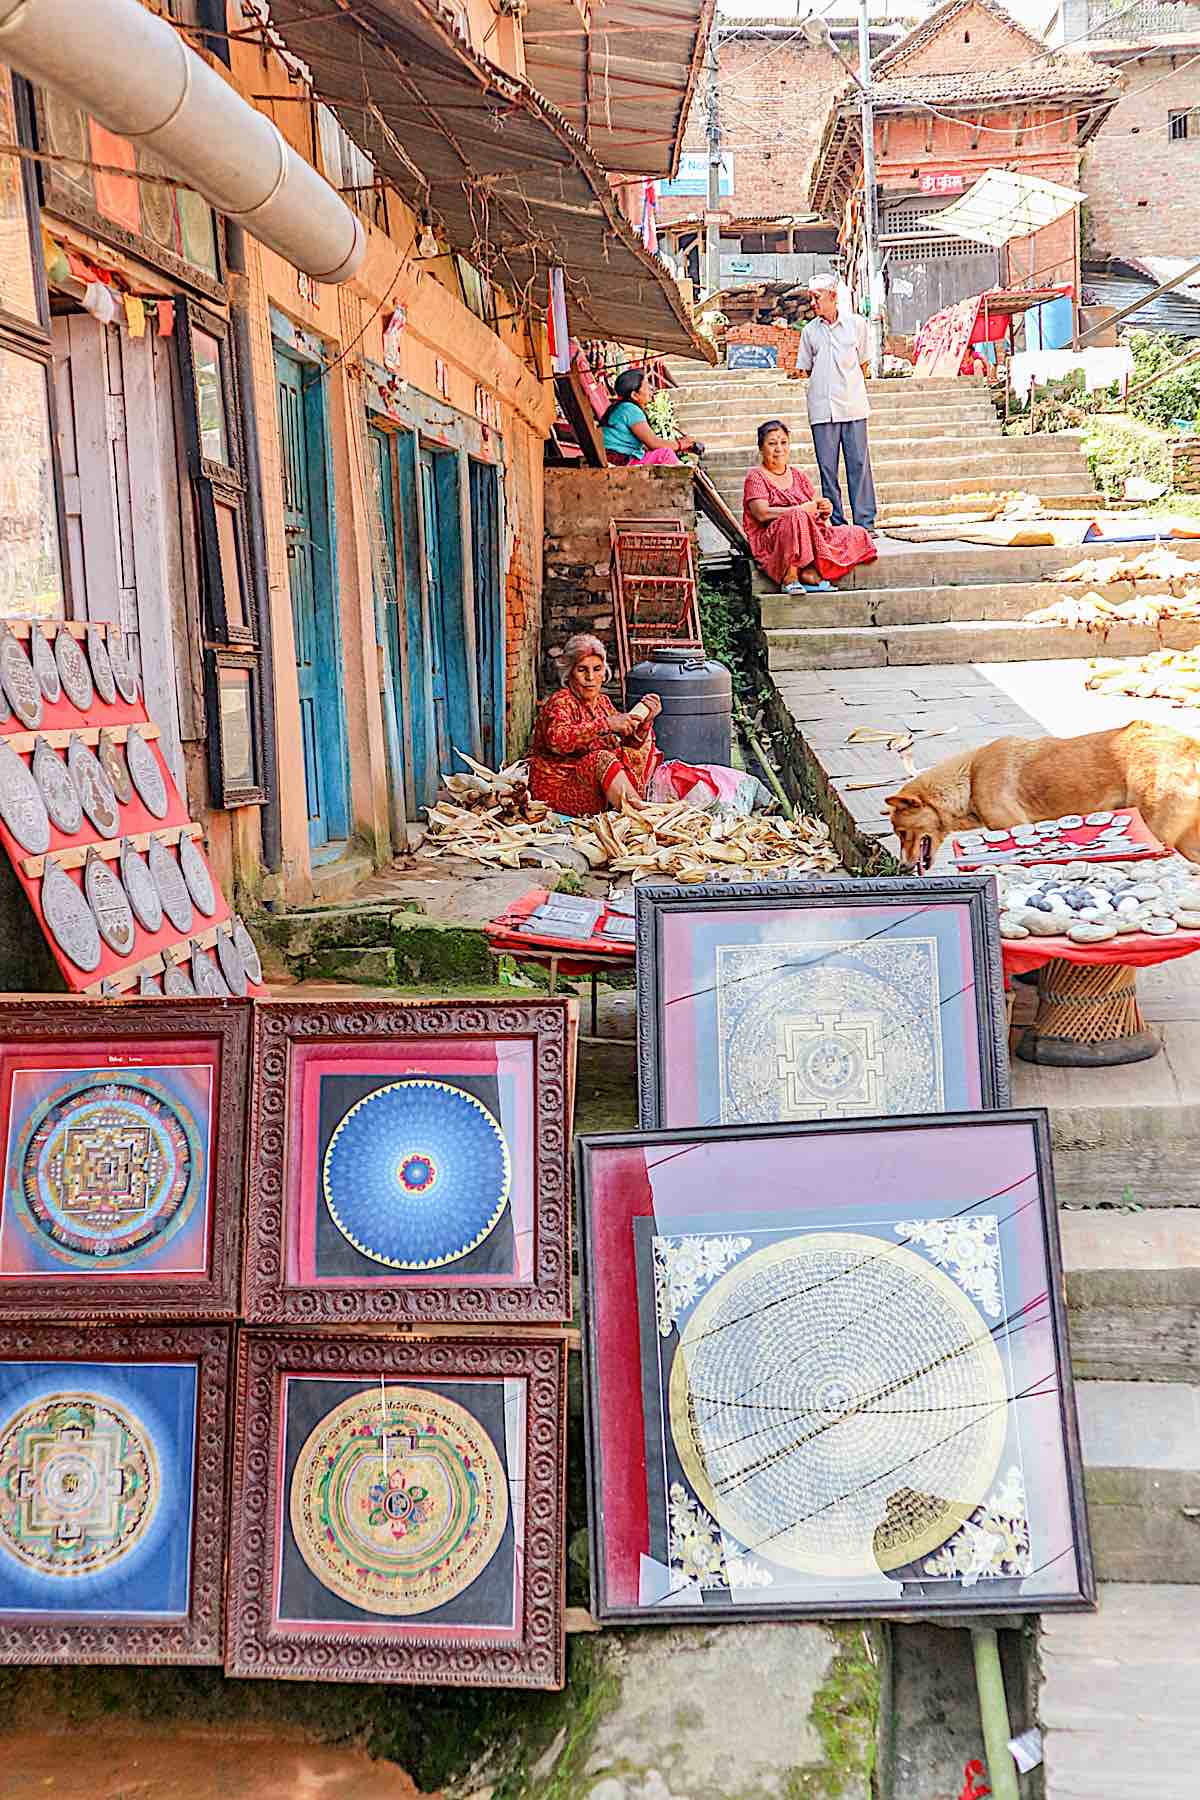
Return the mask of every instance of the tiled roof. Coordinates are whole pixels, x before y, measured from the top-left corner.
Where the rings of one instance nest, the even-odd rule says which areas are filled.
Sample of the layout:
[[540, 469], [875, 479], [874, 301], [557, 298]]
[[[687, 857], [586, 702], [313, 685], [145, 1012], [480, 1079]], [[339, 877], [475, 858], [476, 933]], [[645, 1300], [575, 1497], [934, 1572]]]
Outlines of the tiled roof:
[[875, 67], [880, 71], [903, 61], [937, 37], [956, 14], [970, 6], [978, 6], [1027, 42], [1032, 54], [1044, 52], [1045, 46], [996, 0], [944, 0], [929, 15], [900, 41], [875, 60]]
[[1112, 87], [1113, 72], [1083, 56], [1055, 52], [1023, 65], [936, 75], [896, 75], [871, 82], [872, 99], [878, 104], [894, 105], [908, 101], [931, 105], [1014, 99], [1049, 99], [1069, 95], [1103, 94]]

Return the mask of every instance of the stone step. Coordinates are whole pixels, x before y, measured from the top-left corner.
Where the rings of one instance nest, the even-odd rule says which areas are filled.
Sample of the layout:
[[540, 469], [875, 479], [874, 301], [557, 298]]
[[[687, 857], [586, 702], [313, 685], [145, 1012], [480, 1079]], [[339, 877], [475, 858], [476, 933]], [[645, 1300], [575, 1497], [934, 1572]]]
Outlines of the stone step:
[[[794, 420], [808, 422], [807, 391], [802, 383], [791, 383], [786, 390], [777, 390], [774, 394], [722, 395], [684, 399], [672, 395], [672, 407], [677, 418], [741, 421], [757, 424], [764, 416], [782, 418], [788, 425]], [[961, 418], [985, 420], [1001, 430], [1000, 419], [993, 404], [983, 396], [963, 398], [929, 395], [916, 402], [894, 403], [876, 398], [870, 402], [870, 423], [900, 424], [917, 420], [927, 425], [934, 419], [955, 420]]]
[[[1111, 1381], [1200, 1382], [1200, 1207], [1162, 1207], [1142, 1213], [1100, 1208], [1060, 1210], [1059, 1221], [1069, 1309], [1072, 1365], [1077, 1378]], [[1178, 1157], [1183, 1172], [1195, 1169], [1195, 1155]]]
[[[966, 553], [961, 547], [933, 543], [891, 546], [876, 561], [857, 567], [838, 588], [840, 593], [889, 589], [972, 587], [977, 585], [1038, 584], [1055, 571], [1067, 569], [1086, 557], [1118, 554], [1121, 546], [973, 546]], [[1200, 540], [1177, 540], [1170, 545], [1173, 554], [1200, 563]], [[756, 569], [753, 587], [761, 600], [775, 592], [767, 576]], [[1086, 591], [1078, 587], [1052, 583], [1053, 592], [1063, 596]], [[1148, 546], [1131, 545], [1126, 548], [1133, 553]]]
[[1042, 1678], [1038, 1711], [1044, 1736], [1045, 1800], [1195, 1800], [1200, 1766], [1200, 1635], [1195, 1588], [1181, 1585], [1104, 1585], [1096, 1613], [1048, 1614], [1042, 1618], [1039, 1650]]
[[[766, 631], [770, 668], [773, 673], [807, 670], [1014, 662], [1074, 659], [1100, 652], [1087, 635], [1069, 627], [1005, 620], [955, 619], [935, 624], [793, 628]], [[1150, 627], [1119, 626], [1110, 633], [1102, 652], [1113, 657], [1144, 655], [1161, 647], [1180, 649], [1193, 647], [1200, 637], [1197, 625], [1178, 622], [1164, 625], [1160, 634]]]
[[1077, 1381], [1076, 1388], [1089, 1523], [1099, 1580], [1155, 1583], [1168, 1580], [1200, 1584], [1200, 1386], [1181, 1382], [1100, 1381]]
[[[872, 447], [872, 467], [876, 482], [905, 473], [930, 477], [958, 475], [960, 486], [976, 480], [1030, 481], [1045, 473], [1072, 472], [1077, 478], [1087, 475], [1087, 462], [1080, 451], [1055, 447], [1019, 452], [1010, 448], [1010, 441], [1003, 439], [928, 451], [917, 441], [906, 446], [888, 445], [877, 451]], [[733, 474], [743, 479], [747, 469], [757, 463], [757, 454], [750, 455], [745, 448], [724, 448], [713, 450], [706, 448], [704, 468], [716, 483]]]
[[[717, 370], [707, 378], [685, 380], [670, 390], [672, 400], [719, 397], [728, 392], [742, 395], [786, 391], [802, 385], [802, 380], [793, 378], [786, 369], [739, 371]], [[919, 404], [926, 400], [959, 398], [964, 399], [984, 398], [991, 404], [991, 389], [984, 379], [901, 381], [890, 380], [870, 381], [866, 383], [869, 404]]]
[[[941, 587], [897, 587], [792, 597], [775, 592], [766, 578], [760, 591], [761, 623], [767, 631], [932, 625], [949, 622], [1023, 623], [1030, 613], [1063, 601], [1077, 590], [1055, 582], [1013, 582]], [[1072, 634], [1079, 655], [1109, 655], [1115, 633], [1107, 640], [1077, 628]], [[1129, 586], [1112, 585], [1092, 590], [1119, 604], [1130, 600]], [[1182, 621], [1174, 628], [1191, 634], [1193, 641], [1200, 641], [1200, 621]]]
[[[1093, 491], [1089, 494], [1086, 475], [1067, 473], [1050, 475], [1039, 473], [1035, 483], [1020, 479], [1019, 473], [1003, 475], [993, 471], [986, 476], [931, 477], [901, 480], [890, 477], [876, 478], [877, 499], [881, 508], [889, 509], [893, 520], [898, 521], [902, 511], [905, 519], [924, 513], [923, 503], [971, 494], [1034, 491], [1042, 500], [1077, 501], [1082, 505], [1093, 504], [1102, 509], [1102, 497]], [[741, 515], [744, 469], [734, 479], [714, 477], [714, 484], [728, 505]], [[816, 487], [816, 473], [814, 469], [808, 474]], [[1078, 550], [1073, 559], [1077, 561], [1084, 552]]]
[[[891, 425], [871, 424], [870, 447], [873, 458], [902, 448], [912, 454], [943, 454], [984, 445], [1017, 449], [1017, 453], [1029, 453], [1019, 447], [1031, 446], [1044, 451], [1056, 443], [1050, 438], [1025, 439], [1005, 438], [999, 430], [992, 432], [986, 421], [970, 421], [952, 430], [942, 429], [948, 422], [939, 419], [928, 432], [914, 431], [911, 423]], [[725, 424], [711, 421], [680, 420], [680, 427], [705, 444], [707, 456], [735, 452], [743, 456], [745, 468], [758, 461], [757, 420], [745, 425], [738, 423]], [[792, 420], [788, 422], [795, 460], [811, 460], [811, 440], [806, 420]]]

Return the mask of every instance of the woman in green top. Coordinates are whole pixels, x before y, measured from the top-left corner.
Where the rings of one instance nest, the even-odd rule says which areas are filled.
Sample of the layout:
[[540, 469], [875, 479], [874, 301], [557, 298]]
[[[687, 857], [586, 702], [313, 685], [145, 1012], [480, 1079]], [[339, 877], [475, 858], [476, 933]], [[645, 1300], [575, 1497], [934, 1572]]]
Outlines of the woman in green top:
[[631, 368], [620, 372], [614, 384], [616, 397], [600, 421], [608, 462], [617, 466], [634, 465], [676, 465], [681, 461], [677, 451], [703, 448], [692, 439], [682, 436], [672, 444], [657, 435], [649, 423], [645, 409], [652, 397], [646, 370]]

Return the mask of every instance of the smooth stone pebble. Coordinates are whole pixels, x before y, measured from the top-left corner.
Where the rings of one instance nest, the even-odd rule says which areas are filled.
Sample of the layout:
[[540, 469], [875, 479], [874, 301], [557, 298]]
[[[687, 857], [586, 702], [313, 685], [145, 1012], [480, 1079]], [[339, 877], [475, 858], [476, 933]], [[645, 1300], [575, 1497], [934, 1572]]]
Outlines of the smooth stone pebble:
[[989, 828], [983, 831], [982, 836], [983, 840], [990, 843], [995, 843], [1008, 841], [1011, 835], [1008, 829]]
[[1030, 936], [1030, 929], [1023, 923], [1020, 915], [1001, 915], [999, 922], [999, 932], [1001, 937], [1007, 939], [1022, 939]]
[[1200, 886], [1188, 885], [1175, 890], [1175, 899], [1179, 905], [1188, 907], [1193, 910], [1200, 911]]
[[1034, 935], [1051, 936], [1058, 936], [1062, 934], [1060, 917], [1039, 911], [1028, 911], [1024, 916], [1024, 922]]
[[1174, 914], [1175, 919], [1180, 928], [1186, 930], [1200, 930], [1200, 911], [1177, 908]]
[[1151, 916], [1172, 916], [1176, 908], [1174, 904], [1160, 898], [1148, 903], [1148, 910]]
[[1132, 892], [1128, 892], [1117, 901], [1115, 910], [1118, 914], [1123, 915], [1137, 914], [1140, 910], [1141, 903]]
[[1161, 916], [1153, 916], [1145, 922], [1144, 929], [1150, 935], [1168, 935], [1175, 932], [1178, 928], [1175, 919]]
[[1113, 818], [1112, 812], [1105, 812], [1101, 811], [1087, 815], [1085, 819], [1085, 824], [1098, 826], [1109, 824]]
[[1133, 914], [1117, 914], [1114, 921], [1117, 932], [1121, 934], [1134, 933], [1141, 931], [1143, 922]]
[[1065, 865], [1064, 874], [1073, 879], [1078, 879], [1086, 877], [1091, 873], [1090, 866], [1087, 862], [1076, 860]]
[[1053, 911], [1052, 903], [1047, 898], [1037, 897], [1030, 900], [1029, 905], [1031, 908], [1040, 913], [1048, 914]]
[[1058, 822], [1059, 826], [1064, 830], [1072, 830], [1081, 827], [1084, 821], [1081, 815], [1065, 815]]
[[1073, 942], [1083, 944], [1104, 942], [1118, 935], [1115, 924], [1110, 925], [1087, 922], [1080, 922], [1069, 929], [1067, 936]]
[[1112, 922], [1115, 916], [1113, 909], [1103, 909], [1096, 907], [1086, 907], [1078, 910], [1077, 917], [1082, 922], [1094, 923], [1101, 922]]
[[1153, 900], [1159, 897], [1161, 890], [1159, 884], [1150, 882], [1139, 882], [1132, 890], [1136, 898], [1143, 900]]

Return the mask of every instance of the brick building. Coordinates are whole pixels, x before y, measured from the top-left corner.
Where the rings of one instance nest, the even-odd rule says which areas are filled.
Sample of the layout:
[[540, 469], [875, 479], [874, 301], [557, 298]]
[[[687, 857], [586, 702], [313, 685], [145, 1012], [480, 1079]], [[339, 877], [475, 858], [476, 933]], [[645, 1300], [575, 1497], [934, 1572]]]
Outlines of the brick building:
[[[945, 0], [926, 21], [874, 62], [875, 149], [880, 202], [880, 244], [889, 254], [889, 322], [895, 331], [909, 332], [940, 308], [996, 284], [1068, 284], [1078, 292], [1080, 248], [1077, 210], [1028, 237], [1014, 238], [999, 252], [948, 237], [929, 226], [929, 218], [994, 165], [1078, 187], [1082, 149], [1100, 127], [1121, 90], [1114, 71], [1071, 51], [1048, 49], [993, 0]], [[810, 196], [812, 208], [840, 225], [851, 250], [857, 240], [862, 164], [860, 112], [854, 90], [847, 85], [831, 105], [814, 165]]]
[[1200, 234], [1200, 7], [1184, 0], [1122, 9], [1117, 0], [1100, 6], [1085, 0], [1068, 0], [1059, 17], [1068, 38], [1087, 31], [1089, 57], [1122, 73], [1125, 92], [1084, 153], [1081, 184], [1088, 196], [1084, 212], [1084, 259], [1183, 255]]

